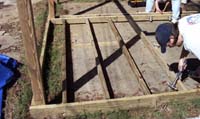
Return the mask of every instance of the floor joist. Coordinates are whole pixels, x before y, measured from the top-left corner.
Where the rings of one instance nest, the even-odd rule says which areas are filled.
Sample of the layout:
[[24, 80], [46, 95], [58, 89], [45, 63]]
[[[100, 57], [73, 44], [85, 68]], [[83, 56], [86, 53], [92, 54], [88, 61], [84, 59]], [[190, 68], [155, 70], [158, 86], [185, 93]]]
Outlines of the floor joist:
[[63, 20], [63, 28], [64, 34], [63, 32], [64, 36], [64, 41], [62, 50], [61, 69], [62, 72], [61, 73], [62, 77], [61, 75], [62, 81], [62, 92], [63, 90], [62, 95], [62, 103], [67, 103], [67, 76], [66, 71], [67, 73], [67, 67], [66, 69], [67, 65], [66, 60], [67, 55], [66, 57], [67, 54], [66, 49], [66, 42], [67, 38], [66, 33], [67, 35], [66, 28], [66, 22], [67, 21]]

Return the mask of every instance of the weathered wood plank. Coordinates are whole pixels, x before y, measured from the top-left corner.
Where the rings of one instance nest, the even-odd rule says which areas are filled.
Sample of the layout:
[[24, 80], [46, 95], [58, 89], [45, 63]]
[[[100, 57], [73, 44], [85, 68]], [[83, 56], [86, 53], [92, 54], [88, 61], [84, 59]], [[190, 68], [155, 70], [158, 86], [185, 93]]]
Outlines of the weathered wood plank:
[[[106, 98], [104, 94], [103, 87], [102, 89], [101, 83], [98, 77], [97, 65], [97, 61], [94, 55], [94, 50], [90, 49], [92, 48], [71, 47], [72, 55], [72, 60], [71, 58], [73, 73], [72, 71], [69, 75], [73, 74], [73, 82], [71, 83], [69, 83], [69, 85], [74, 93], [74, 101], [80, 101], [99, 100], [104, 99]], [[70, 41], [72, 45], [78, 43], [88, 43], [90, 42], [89, 35], [87, 32], [87, 25], [83, 24], [79, 24], [81, 25], [70, 25], [70, 30], [71, 34], [69, 34], [70, 36]]]
[[130, 97], [115, 99], [104, 100], [96, 101], [91, 101], [75, 103], [62, 104], [46, 105], [35, 106], [31, 106], [30, 109], [31, 116], [36, 117], [38, 118], [36, 119], [42, 119], [45, 117], [52, 115], [53, 115], [74, 116], [75, 115], [86, 112], [90, 112], [90, 113], [98, 111], [104, 112], [122, 109], [135, 109], [144, 107], [148, 107], [148, 108], [152, 107], [156, 107], [168, 102], [176, 100], [186, 101], [190, 99], [192, 99], [199, 98], [200, 94], [200, 89], [192, 89], [194, 90], [186, 91], [171, 92], [156, 94], [140, 96]]
[[51, 24], [50, 20], [47, 20], [46, 24], [45, 25], [45, 29], [43, 38], [42, 42], [42, 46], [40, 56], [40, 61], [41, 69], [43, 72], [43, 68], [45, 56], [46, 46], [48, 38], [48, 34], [50, 30], [50, 26]]
[[55, 18], [55, 4], [54, 0], [48, 0], [48, 4], [49, 12], [49, 17], [48, 15], [49, 19], [54, 18]]
[[112, 20], [108, 20], [108, 22], [112, 30], [115, 35], [117, 41], [118, 41], [120, 48], [122, 48], [122, 51], [126, 57], [132, 70], [135, 74], [137, 77], [137, 79], [140, 85], [143, 89], [143, 90], [145, 93], [146, 94], [151, 94], [151, 92], [148, 86], [145, 81], [145, 80], [139, 70], [132, 56], [126, 46], [122, 38]]
[[[100, 47], [107, 46], [117, 46], [118, 44], [118, 42], [116, 41], [99, 41], [98, 43]], [[82, 48], [87, 48], [91, 47], [92, 49], [92, 44], [90, 43], [75, 43], [77, 44], [72, 44], [72, 47], [77, 48], [75, 47]]]
[[41, 68], [39, 61], [38, 54], [37, 56], [36, 42], [35, 25], [34, 27], [33, 16], [31, 0], [17, 0], [17, 5], [18, 9], [21, 28], [23, 35], [23, 39], [25, 50], [26, 59], [26, 63], [28, 67], [28, 73], [30, 80], [31, 78], [31, 83], [33, 95], [33, 105], [45, 104], [44, 92], [43, 87], [42, 77]]
[[[52, 23], [57, 24], [62, 24], [62, 19], [64, 19], [70, 24], [84, 24], [86, 19], [90, 19], [90, 22], [93, 23], [107, 23], [107, 19], [110, 19], [115, 22], [127, 22], [126, 16], [131, 16], [136, 22], [141, 21], [141, 22], [148, 21], [170, 21], [171, 19], [171, 13], [162, 13], [164, 14], [156, 13], [139, 13], [135, 14], [108, 14], [103, 15], [105, 14], [87, 15], [74, 15], [64, 16], [64, 18], [53, 18], [51, 19]], [[181, 16], [186, 16], [192, 14], [197, 13], [197, 11], [189, 11], [187, 12], [183, 12]]]
[[[71, 14], [67, 15], [61, 15], [60, 18], [68, 18], [72, 17], [73, 18], [82, 18], [91, 17], [106, 16], [120, 16], [129, 15], [133, 16], [142, 15], [155, 16], [159, 16], [157, 15], [162, 16], [167, 16], [172, 15], [172, 12], [165, 12], [161, 14], [161, 13], [152, 12], [148, 13], [144, 12], [137, 12], [133, 13], [129, 13], [131, 14], [125, 13], [108, 13], [94, 14], [89, 14], [75, 15], [69, 15]], [[191, 14], [198, 13], [197, 11], [183, 11], [182, 16], [183, 14], [183, 16], [187, 14]]]
[[105, 97], [108, 99], [112, 98], [111, 97], [108, 91], [108, 86], [107, 88], [106, 80], [104, 75], [105, 75], [103, 72], [102, 62], [101, 61], [98, 55], [98, 52], [95, 46], [95, 43], [94, 38], [91, 32], [92, 32], [91, 27], [91, 25], [89, 19], [87, 19], [86, 22], [88, 34], [90, 38], [89, 38], [91, 41], [92, 46], [94, 51], [95, 49], [94, 53], [96, 60], [97, 64], [98, 62], [97, 67], [97, 69], [99, 78], [102, 85], [102, 87], [104, 91]]
[[63, 48], [62, 53], [62, 57], [61, 61], [62, 59], [61, 68], [62, 74], [61, 72], [62, 76], [62, 92], [63, 90], [62, 95], [62, 103], [66, 103], [67, 101], [67, 76], [66, 71], [67, 73], [66, 62], [66, 56], [67, 58], [66, 54], [67, 56], [66, 52], [67, 54], [66, 49], [66, 39], [67, 41], [66, 37], [67, 39], [66, 32], [67, 34], [66, 29], [66, 22], [67, 21], [63, 20], [63, 24], [64, 38], [63, 46], [62, 50]]

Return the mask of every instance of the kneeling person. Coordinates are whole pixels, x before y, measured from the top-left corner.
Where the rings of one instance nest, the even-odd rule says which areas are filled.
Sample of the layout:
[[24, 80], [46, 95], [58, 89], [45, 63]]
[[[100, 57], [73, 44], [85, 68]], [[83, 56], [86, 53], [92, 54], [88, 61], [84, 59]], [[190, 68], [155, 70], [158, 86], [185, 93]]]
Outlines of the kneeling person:
[[[188, 53], [184, 52], [181, 54], [181, 60], [180, 58], [178, 69], [179, 67], [179, 71], [182, 71], [186, 69], [185, 61], [186, 57], [190, 51], [192, 53], [200, 60], [200, 14], [194, 14], [192, 15], [181, 18], [178, 22], [178, 27], [177, 24], [167, 23], [162, 24], [157, 27], [156, 32], [156, 39], [159, 44], [160, 44], [161, 48], [161, 52], [164, 53], [166, 52], [166, 48], [167, 46], [169, 47], [180, 46], [183, 44], [185, 51], [189, 52]], [[191, 75], [191, 77], [196, 78], [200, 78], [200, 65], [195, 72]]]

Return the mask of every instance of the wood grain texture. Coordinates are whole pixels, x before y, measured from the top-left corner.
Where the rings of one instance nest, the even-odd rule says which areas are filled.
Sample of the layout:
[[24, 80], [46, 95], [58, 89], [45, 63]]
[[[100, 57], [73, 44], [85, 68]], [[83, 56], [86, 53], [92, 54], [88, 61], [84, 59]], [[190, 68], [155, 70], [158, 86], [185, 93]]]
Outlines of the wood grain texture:
[[26, 63], [28, 67], [28, 73], [30, 80], [31, 78], [31, 83], [33, 95], [33, 105], [36, 105], [45, 104], [44, 92], [43, 87], [42, 78], [41, 69], [37, 52], [36, 45], [36, 40], [35, 29], [33, 20], [33, 16], [31, 0], [17, 0], [17, 4], [19, 15], [20, 22], [21, 28], [23, 35], [23, 40], [25, 49], [26, 59]]

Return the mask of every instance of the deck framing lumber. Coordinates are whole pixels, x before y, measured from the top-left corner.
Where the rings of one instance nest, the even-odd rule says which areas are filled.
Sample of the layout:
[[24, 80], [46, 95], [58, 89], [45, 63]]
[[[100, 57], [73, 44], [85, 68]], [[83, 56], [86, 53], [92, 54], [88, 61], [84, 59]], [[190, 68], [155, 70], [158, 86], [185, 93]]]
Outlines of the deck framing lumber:
[[45, 26], [44, 37], [43, 35], [42, 46], [40, 56], [40, 61], [41, 69], [43, 72], [43, 67], [45, 58], [46, 50], [46, 46], [48, 38], [48, 36], [50, 29], [51, 21], [49, 20], [47, 20]]
[[71, 116], [83, 114], [86, 112], [90, 112], [90, 113], [99, 111], [103, 112], [116, 110], [123, 109], [135, 109], [143, 107], [157, 107], [163, 104], [166, 104], [171, 102], [172, 101], [177, 101], [181, 100], [182, 101], [186, 101], [192, 99], [199, 98], [200, 96], [200, 89], [192, 89], [194, 90], [186, 91], [170, 92], [158, 94], [146, 95], [141, 96], [129, 97], [117, 99], [113, 99], [96, 101], [79, 102], [73, 103], [45, 105], [36, 106], [32, 106], [30, 107], [30, 111], [31, 115], [35, 115], [38, 119], [52, 115], [58, 115]]
[[[118, 42], [116, 41], [99, 41], [98, 44], [100, 47], [109, 46], [118, 46]], [[91, 47], [92, 49], [92, 44], [90, 43], [75, 43], [77, 44], [72, 44], [72, 47], [75, 48], [90, 48]]]
[[67, 56], [66, 47], [66, 39], [67, 41], [66, 37], [67, 39], [66, 33], [67, 35], [66, 28], [66, 22], [67, 21], [63, 20], [63, 28], [64, 34], [63, 32], [64, 36], [64, 42], [62, 48], [63, 46], [62, 51], [61, 65], [61, 69], [62, 73], [61, 71], [62, 85], [62, 92], [63, 90], [62, 95], [62, 103], [67, 103], [67, 73], [66, 75], [67, 70], [66, 65], [66, 56], [67, 58], [66, 54]]
[[[147, 14], [149, 13], [144, 13], [126, 14], [107, 14], [103, 15], [99, 14], [93, 15], [68, 15], [62, 17], [64, 18], [52, 18], [51, 20], [53, 24], [62, 24], [62, 20], [64, 19], [70, 24], [85, 24], [85, 20], [88, 19], [90, 19], [90, 22], [93, 23], [107, 23], [108, 18], [109, 19], [112, 19], [113, 22], [127, 22], [126, 16], [130, 16], [137, 22], [142, 21], [140, 22], [149, 21], [170, 21], [171, 19], [171, 12], [167, 12], [169, 13], [162, 13], [164, 14], [157, 13], [153, 13]], [[195, 11], [186, 11], [188, 12], [183, 12], [181, 16], [183, 17], [184, 16], [191, 14], [198, 13]]]
[[97, 63], [96, 62], [97, 66], [96, 66], [97, 68], [98, 76], [102, 85], [103, 90], [104, 92], [104, 96], [105, 94], [106, 99], [110, 99], [111, 97], [111, 95], [109, 93], [108, 88], [105, 77], [105, 73], [103, 73], [103, 62], [101, 60], [97, 50], [97, 46], [95, 46], [99, 44], [97, 43], [95, 43], [94, 38], [94, 36], [92, 34], [91, 24], [89, 19], [87, 19], [86, 22], [87, 28], [87, 32], [90, 38], [89, 39], [91, 40], [91, 44], [93, 48], [95, 58]]
[[55, 18], [55, 4], [54, 0], [48, 0], [48, 4], [49, 14], [48, 18], [51, 19], [51, 18]]
[[31, 83], [33, 95], [32, 105], [36, 105], [45, 104], [45, 99], [43, 86], [42, 73], [40, 64], [38, 56], [36, 47], [36, 43], [37, 39], [36, 38], [35, 27], [33, 17], [33, 13], [31, 0], [17, 0], [17, 4], [18, 12], [20, 13], [19, 16], [21, 28], [25, 50], [26, 59], [26, 63], [28, 68], [28, 73], [30, 80], [31, 78]]
[[129, 64], [132, 70], [132, 71], [136, 76], [139, 83], [142, 88], [144, 93], [147, 94], [151, 94], [150, 88], [148, 86], [144, 78], [138, 68], [134, 60], [134, 59], [131, 54], [127, 47], [126, 48], [125, 42], [124, 42], [122, 37], [116, 27], [112, 20], [108, 20], [108, 23], [112, 30], [115, 36], [116, 40], [117, 40], [119, 45], [122, 50], [123, 53], [128, 61]]

